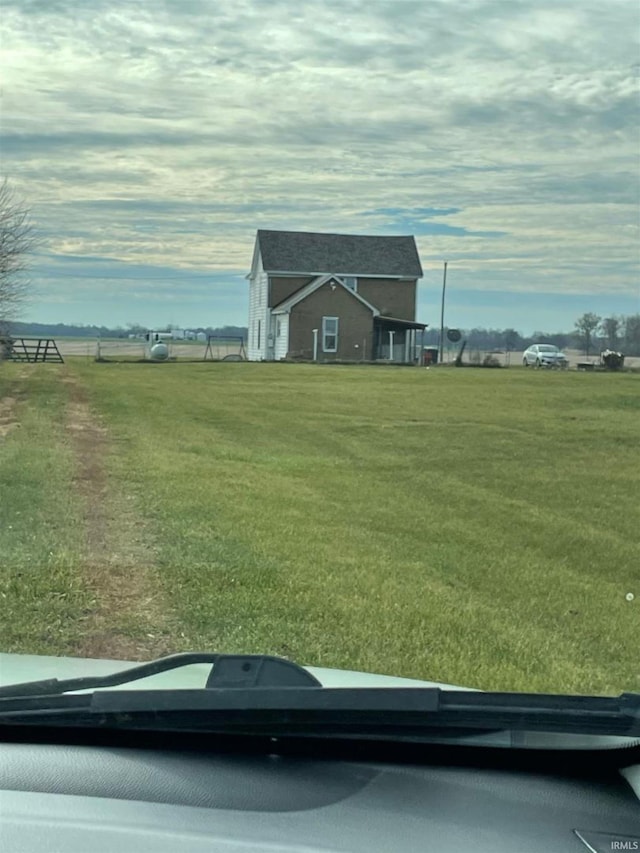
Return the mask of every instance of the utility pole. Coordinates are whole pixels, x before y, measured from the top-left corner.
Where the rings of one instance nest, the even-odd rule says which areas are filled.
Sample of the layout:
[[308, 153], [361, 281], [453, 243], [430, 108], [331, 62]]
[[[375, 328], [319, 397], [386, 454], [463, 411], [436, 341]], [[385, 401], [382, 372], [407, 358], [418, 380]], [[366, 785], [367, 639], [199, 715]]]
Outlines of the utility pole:
[[444, 262], [443, 285], [442, 290], [441, 313], [440, 329], [439, 348], [439, 363], [443, 363], [444, 343], [444, 322], [445, 300], [447, 269], [447, 261]]

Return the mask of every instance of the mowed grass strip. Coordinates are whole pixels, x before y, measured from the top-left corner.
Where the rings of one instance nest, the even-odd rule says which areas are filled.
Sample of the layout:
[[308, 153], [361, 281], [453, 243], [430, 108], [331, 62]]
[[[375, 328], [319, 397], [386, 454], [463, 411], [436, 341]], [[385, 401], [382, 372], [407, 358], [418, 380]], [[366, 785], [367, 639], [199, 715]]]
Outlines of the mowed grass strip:
[[74, 463], [65, 435], [66, 392], [60, 381], [60, 368], [53, 365], [23, 365], [2, 363], [0, 367], [0, 401], [13, 397], [12, 416], [15, 422], [0, 441], [0, 652], [62, 654], [74, 648], [78, 638], [79, 620], [89, 603], [80, 568], [83, 543], [82, 508], [73, 488]]
[[165, 591], [193, 644], [214, 650], [285, 654], [307, 664], [346, 667], [447, 681], [490, 689], [611, 692], [640, 689], [638, 642], [640, 615], [638, 376], [524, 371], [439, 370], [246, 364], [168, 365], [87, 365], [79, 362], [71, 367], [89, 388], [92, 402], [110, 426], [114, 450], [107, 464], [112, 479], [153, 524]]

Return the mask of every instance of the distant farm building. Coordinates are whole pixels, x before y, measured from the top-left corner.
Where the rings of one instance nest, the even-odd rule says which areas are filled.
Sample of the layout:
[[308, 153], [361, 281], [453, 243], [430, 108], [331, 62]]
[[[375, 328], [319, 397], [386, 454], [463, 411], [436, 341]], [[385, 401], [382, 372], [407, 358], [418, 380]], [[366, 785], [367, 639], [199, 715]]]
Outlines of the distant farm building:
[[312, 359], [317, 361], [386, 360], [403, 363], [412, 362], [416, 353], [418, 336], [427, 326], [416, 321], [417, 282], [423, 275], [414, 236], [366, 236], [258, 230], [251, 271], [248, 343], [248, 360]]
[[195, 331], [191, 330], [186, 330], [177, 328], [173, 328], [170, 330], [171, 340], [196, 340], [196, 335]]

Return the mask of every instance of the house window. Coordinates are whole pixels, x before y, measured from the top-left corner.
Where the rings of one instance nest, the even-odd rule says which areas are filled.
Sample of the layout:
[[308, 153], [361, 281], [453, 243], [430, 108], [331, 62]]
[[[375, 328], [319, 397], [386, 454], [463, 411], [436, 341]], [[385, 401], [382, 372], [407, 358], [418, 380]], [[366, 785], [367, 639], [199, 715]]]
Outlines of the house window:
[[276, 323], [276, 337], [280, 337], [281, 335], [281, 320], [277, 318]]
[[357, 277], [353, 276], [344, 276], [342, 279], [346, 287], [352, 291], [357, 293]]
[[322, 340], [323, 352], [337, 352], [338, 338], [338, 317], [325, 317], [322, 318]]

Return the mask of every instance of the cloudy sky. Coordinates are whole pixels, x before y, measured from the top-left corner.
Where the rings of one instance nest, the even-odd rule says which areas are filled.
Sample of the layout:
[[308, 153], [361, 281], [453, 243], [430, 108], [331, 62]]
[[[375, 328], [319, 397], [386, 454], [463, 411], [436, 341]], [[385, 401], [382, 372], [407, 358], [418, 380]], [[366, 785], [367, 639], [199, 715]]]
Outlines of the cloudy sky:
[[247, 281], [256, 228], [416, 235], [425, 273], [420, 292], [419, 320], [437, 324], [443, 260], [448, 260], [448, 319], [451, 325], [513, 326], [522, 330], [570, 328], [576, 316], [589, 309], [601, 314], [639, 312], [639, 153], [640, 10], [632, 0], [273, 0], [2, 0], [2, 170], [27, 202], [44, 240], [33, 266], [34, 297], [24, 318], [42, 322], [220, 324], [247, 323]]

